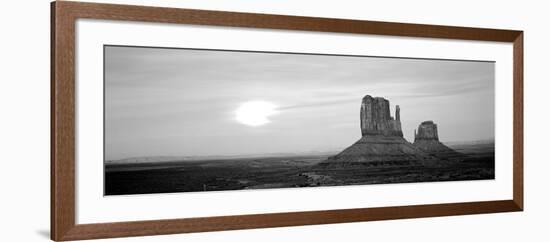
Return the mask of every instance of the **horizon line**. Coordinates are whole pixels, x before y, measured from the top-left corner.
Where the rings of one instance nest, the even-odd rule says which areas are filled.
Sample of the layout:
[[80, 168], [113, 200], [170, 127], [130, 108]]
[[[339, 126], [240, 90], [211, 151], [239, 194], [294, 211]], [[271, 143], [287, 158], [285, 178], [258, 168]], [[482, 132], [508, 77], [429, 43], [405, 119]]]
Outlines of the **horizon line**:
[[[333, 150], [322, 150], [316, 151], [312, 150], [308, 151], [295, 151], [283, 152], [261, 153], [233, 154], [221, 155], [157, 155], [135, 156], [130, 157], [115, 159], [104, 159], [103, 163], [110, 161], [117, 161], [135, 159], [158, 158], [158, 157], [173, 158], [194, 158], [188, 161], [199, 161], [201, 157], [204, 158], [210, 157], [225, 158], [223, 157], [229, 158], [231, 157], [236, 158], [240, 157], [241, 158], [247, 157], [248, 158], [271, 157], [281, 157], [287, 155], [313, 154], [326, 153], [330, 153], [332, 152], [339, 153], [348, 146], [343, 147], [345, 148], [336, 148]], [[491, 143], [495, 143], [495, 138], [491, 139], [464, 140], [444, 141], [439, 141], [444, 144], [455, 143], [471, 143], [480, 142]]]

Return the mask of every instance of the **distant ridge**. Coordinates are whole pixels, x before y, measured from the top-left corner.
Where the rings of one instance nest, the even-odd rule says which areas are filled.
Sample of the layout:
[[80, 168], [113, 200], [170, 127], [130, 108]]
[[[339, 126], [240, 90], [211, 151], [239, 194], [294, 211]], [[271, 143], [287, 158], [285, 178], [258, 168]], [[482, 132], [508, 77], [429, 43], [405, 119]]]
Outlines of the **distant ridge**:
[[484, 144], [493, 144], [494, 146], [495, 140], [493, 139], [481, 139], [483, 140], [478, 140], [460, 141], [441, 141], [448, 146], [461, 145], [465, 145]]
[[195, 161], [212, 160], [229, 160], [242, 158], [243, 159], [265, 158], [274, 157], [297, 156], [322, 155], [333, 155], [339, 151], [309, 151], [307, 152], [296, 152], [280, 153], [258, 154], [236, 155], [205, 156], [154, 156], [134, 157], [122, 159], [114, 160], [106, 160], [104, 164], [111, 165], [134, 164], [154, 163], [167, 162], [176, 162], [187, 161], [191, 162]]

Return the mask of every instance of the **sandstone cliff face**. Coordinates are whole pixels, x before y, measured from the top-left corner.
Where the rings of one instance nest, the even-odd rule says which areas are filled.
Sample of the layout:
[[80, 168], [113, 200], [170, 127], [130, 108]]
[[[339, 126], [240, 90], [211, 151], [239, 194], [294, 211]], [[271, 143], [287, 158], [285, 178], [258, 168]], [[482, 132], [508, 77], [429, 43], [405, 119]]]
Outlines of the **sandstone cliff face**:
[[448, 147], [439, 141], [437, 126], [433, 121], [423, 121], [419, 126], [417, 132], [415, 129], [415, 140], [413, 144], [414, 146], [427, 153], [438, 158], [448, 160], [460, 160], [465, 157], [463, 155]]
[[439, 141], [437, 126], [433, 121], [425, 121], [420, 124], [418, 128], [418, 133], [415, 129], [415, 142], [418, 140], [434, 140]]
[[401, 129], [400, 114], [400, 110], [399, 106], [396, 106], [396, 120], [390, 114], [390, 106], [389, 101], [381, 97], [374, 97], [367, 95], [362, 100], [360, 112], [360, 119], [362, 136], [373, 135], [393, 136], [400, 137], [404, 137]]

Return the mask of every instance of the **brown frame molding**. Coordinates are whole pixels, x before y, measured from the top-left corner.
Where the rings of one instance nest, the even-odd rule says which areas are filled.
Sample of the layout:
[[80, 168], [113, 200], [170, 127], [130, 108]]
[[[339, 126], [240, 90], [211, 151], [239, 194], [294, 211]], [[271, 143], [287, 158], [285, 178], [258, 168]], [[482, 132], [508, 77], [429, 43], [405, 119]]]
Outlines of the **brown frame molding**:
[[[168, 234], [211, 231], [276, 227], [366, 221], [503, 212], [523, 211], [523, 31], [413, 24], [322, 18], [261, 14], [214, 11], [90, 3], [58, 1], [51, 4], [51, 239], [57, 241]], [[206, 25], [344, 33], [472, 40], [506, 42], [513, 43], [513, 80], [514, 86], [513, 119], [513, 199], [509, 200], [385, 207], [282, 213], [192, 218], [145, 221], [135, 221], [94, 224], [75, 224], [75, 21], [80, 18]]]

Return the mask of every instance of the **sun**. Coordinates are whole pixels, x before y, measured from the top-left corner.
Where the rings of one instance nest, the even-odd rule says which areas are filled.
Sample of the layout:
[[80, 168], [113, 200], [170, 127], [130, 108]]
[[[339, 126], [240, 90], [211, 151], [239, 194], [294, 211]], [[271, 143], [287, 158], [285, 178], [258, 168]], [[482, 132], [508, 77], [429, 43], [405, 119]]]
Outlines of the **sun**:
[[242, 103], [237, 109], [235, 113], [236, 115], [236, 119], [239, 123], [250, 126], [261, 126], [271, 122], [268, 117], [278, 113], [276, 109], [278, 109], [276, 105], [270, 102], [264, 101], [247, 101], [249, 102]]

